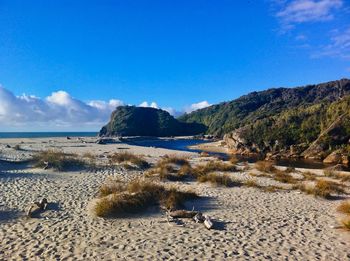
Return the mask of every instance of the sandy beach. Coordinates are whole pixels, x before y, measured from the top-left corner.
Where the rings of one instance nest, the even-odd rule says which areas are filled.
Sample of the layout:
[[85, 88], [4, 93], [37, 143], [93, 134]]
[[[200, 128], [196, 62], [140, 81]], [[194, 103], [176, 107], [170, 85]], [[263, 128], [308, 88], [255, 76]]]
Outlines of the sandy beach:
[[[230, 188], [213, 186], [207, 183], [189, 182], [173, 182], [175, 186], [192, 189], [200, 195], [202, 199], [186, 202], [188, 209], [200, 210], [213, 218], [216, 225], [214, 229], [206, 230], [202, 225], [189, 220], [184, 220], [184, 226], [177, 226], [167, 222], [165, 216], [160, 212], [150, 208], [145, 214], [135, 215], [126, 218], [105, 219], [94, 216], [91, 210], [91, 205], [101, 184], [112, 178], [127, 180], [143, 175], [143, 171], [135, 170], [127, 170], [120, 166], [95, 170], [83, 170], [60, 172], [49, 169], [35, 168], [23, 161], [29, 159], [38, 151], [50, 149], [59, 149], [66, 153], [75, 153], [79, 155], [90, 153], [95, 155], [99, 162], [107, 162], [107, 155], [115, 152], [126, 151], [143, 156], [149, 163], [154, 163], [162, 156], [175, 154], [188, 157], [192, 165], [210, 159], [201, 157], [196, 153], [178, 151], [156, 148], [135, 146], [121, 143], [99, 145], [95, 143], [96, 138], [71, 139], [61, 138], [40, 138], [36, 139], [0, 139], [1, 159], [0, 168], [0, 260], [226, 260], [350, 260], [350, 233], [339, 226], [341, 215], [335, 210], [342, 199], [348, 199], [350, 195], [342, 195], [341, 200], [326, 200], [302, 193], [296, 190], [284, 190], [270, 193], [254, 188], [244, 186]], [[46, 197], [50, 203], [48, 209], [38, 217], [28, 218], [25, 213], [29, 204], [41, 197]], [[250, 163], [249, 170], [239, 163], [238, 167], [246, 170], [228, 173], [241, 181], [253, 178], [250, 174], [258, 173]], [[258, 183], [265, 186], [282, 184], [266, 177], [253, 177]], [[311, 170], [318, 175], [323, 175], [321, 170]], [[346, 182], [347, 189], [349, 193], [349, 182]], [[19, 143], [20, 149], [13, 149]], [[295, 169], [302, 172], [306, 169]]]

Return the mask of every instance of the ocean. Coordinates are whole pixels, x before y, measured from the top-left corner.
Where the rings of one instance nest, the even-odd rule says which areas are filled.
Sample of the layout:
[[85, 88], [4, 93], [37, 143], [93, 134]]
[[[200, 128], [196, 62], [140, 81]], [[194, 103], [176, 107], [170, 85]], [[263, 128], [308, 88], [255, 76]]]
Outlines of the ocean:
[[3, 138], [43, 138], [64, 137], [68, 137], [66, 136], [73, 137], [97, 137], [98, 133], [99, 132], [0, 132], [0, 139]]

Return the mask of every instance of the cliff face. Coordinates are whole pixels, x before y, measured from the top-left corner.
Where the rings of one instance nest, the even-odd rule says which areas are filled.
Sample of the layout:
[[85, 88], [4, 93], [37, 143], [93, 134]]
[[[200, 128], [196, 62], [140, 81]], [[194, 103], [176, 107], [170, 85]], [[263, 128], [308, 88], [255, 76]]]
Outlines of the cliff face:
[[318, 158], [323, 158], [328, 154], [336, 149], [340, 149], [347, 154], [350, 132], [349, 116], [350, 112], [350, 80], [342, 78], [342, 80], [296, 88], [283, 88], [271, 89], [260, 92], [254, 92], [232, 101], [223, 103], [206, 108], [181, 117], [182, 121], [202, 123], [208, 127], [207, 133], [223, 137], [230, 148], [238, 153], [246, 154], [253, 153], [277, 153], [292, 156], [300, 156]]
[[112, 114], [109, 123], [101, 129], [100, 136], [155, 136], [159, 137], [170, 136], [175, 136], [194, 135], [205, 132], [206, 128], [204, 125], [196, 123], [185, 123], [177, 120], [167, 112], [159, 109], [130, 106], [119, 106]]

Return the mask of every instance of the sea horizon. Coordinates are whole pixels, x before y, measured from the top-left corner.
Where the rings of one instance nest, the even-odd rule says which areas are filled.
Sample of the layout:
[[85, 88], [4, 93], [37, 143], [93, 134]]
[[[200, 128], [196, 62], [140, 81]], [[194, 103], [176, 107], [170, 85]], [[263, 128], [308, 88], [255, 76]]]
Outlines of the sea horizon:
[[65, 137], [97, 137], [98, 133], [99, 132], [87, 132], [81, 131], [83, 132], [75, 131], [77, 132], [71, 131], [66, 132], [54, 131], [48, 131], [46, 132], [42, 131], [39, 131], [35, 132], [0, 132], [0, 139], [11, 138], [44, 138]]

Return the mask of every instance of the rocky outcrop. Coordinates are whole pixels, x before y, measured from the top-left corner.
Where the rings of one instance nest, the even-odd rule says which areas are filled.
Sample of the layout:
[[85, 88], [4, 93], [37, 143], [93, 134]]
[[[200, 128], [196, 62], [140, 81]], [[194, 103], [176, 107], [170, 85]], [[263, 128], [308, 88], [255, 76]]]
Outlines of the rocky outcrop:
[[196, 123], [185, 123], [177, 120], [167, 112], [160, 109], [140, 107], [130, 106], [120, 106], [112, 113], [111, 118], [108, 124], [102, 128], [99, 135], [102, 136], [153, 136], [157, 137], [176, 136], [196, 135], [205, 132], [206, 128], [204, 125]]

